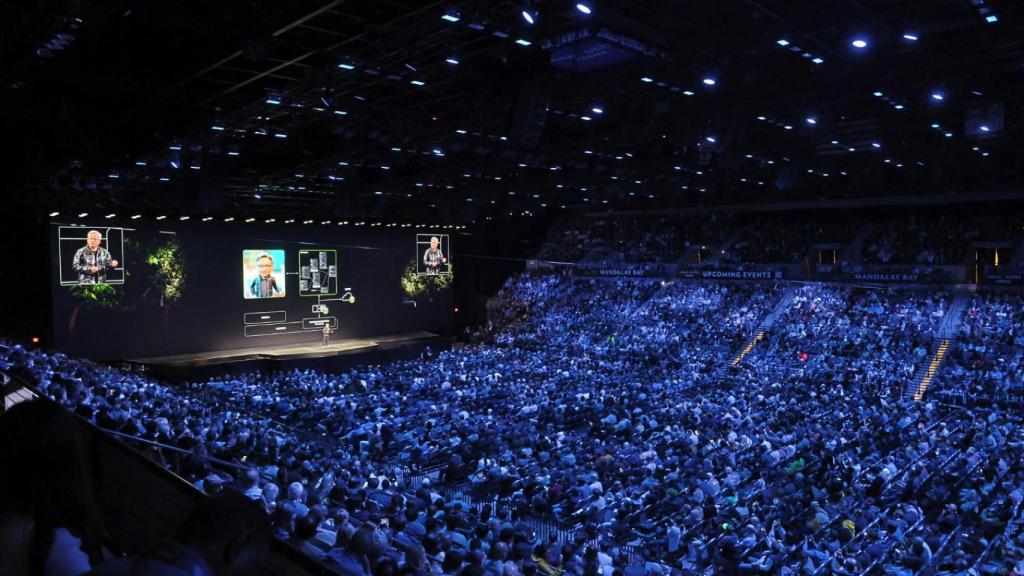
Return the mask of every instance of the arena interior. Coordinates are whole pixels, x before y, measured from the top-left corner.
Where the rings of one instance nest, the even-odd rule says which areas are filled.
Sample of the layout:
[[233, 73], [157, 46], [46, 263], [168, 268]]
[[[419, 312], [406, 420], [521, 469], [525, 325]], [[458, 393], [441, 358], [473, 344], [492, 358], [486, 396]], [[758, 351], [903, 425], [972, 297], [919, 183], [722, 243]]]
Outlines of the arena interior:
[[1024, 575], [1024, 4], [1017, 0], [316, 0], [153, 3], [54, 1], [4, 6], [0, 26], [0, 104], [5, 136], [3, 297], [0, 301], [0, 574], [14, 576], [685, 576], [969, 576]]

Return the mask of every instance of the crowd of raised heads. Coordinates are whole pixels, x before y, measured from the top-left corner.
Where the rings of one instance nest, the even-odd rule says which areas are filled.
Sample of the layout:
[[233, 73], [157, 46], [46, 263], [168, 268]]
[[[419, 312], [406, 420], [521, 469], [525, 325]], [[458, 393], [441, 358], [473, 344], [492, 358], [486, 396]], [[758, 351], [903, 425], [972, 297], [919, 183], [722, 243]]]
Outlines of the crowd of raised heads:
[[[1024, 573], [1024, 535], [1019, 516], [1024, 493], [1024, 438], [1020, 425], [1022, 299], [1018, 294], [968, 294], [950, 358], [920, 402], [908, 393], [931, 358], [931, 347], [958, 297], [949, 291], [775, 283], [695, 282], [528, 273], [513, 277], [496, 297], [503, 305], [472, 343], [410, 361], [364, 366], [337, 373], [309, 370], [245, 373], [172, 386], [139, 373], [10, 343], [0, 346], [0, 369], [32, 381], [39, 392], [100, 429], [140, 439], [137, 445], [208, 493], [239, 492], [265, 513], [273, 533], [344, 575], [437, 574], [479, 576], [698, 574], [950, 574]], [[102, 566], [91, 529], [79, 519], [58, 517], [45, 527], [81, 543], [80, 566]]]
[[689, 267], [752, 264], [803, 264], [816, 261], [815, 248], [835, 250], [837, 262], [852, 267], [867, 265], [922, 267], [973, 265], [977, 248], [991, 256], [998, 251], [1000, 266], [1022, 266], [1024, 216], [1020, 210], [995, 210], [987, 208], [957, 206], [948, 208], [913, 207], [900, 212], [860, 211], [786, 211], [750, 214], [715, 211], [663, 211], [577, 215], [555, 225], [538, 254], [539, 259], [563, 262], [620, 259], [625, 263], [636, 262], [680, 263]]

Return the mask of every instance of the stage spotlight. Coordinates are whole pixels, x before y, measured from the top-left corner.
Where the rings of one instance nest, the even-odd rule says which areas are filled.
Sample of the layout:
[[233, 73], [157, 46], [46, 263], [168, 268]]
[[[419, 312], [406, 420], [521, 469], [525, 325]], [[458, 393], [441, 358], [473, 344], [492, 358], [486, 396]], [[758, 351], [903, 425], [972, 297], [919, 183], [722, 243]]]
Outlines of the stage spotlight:
[[576, 3], [576, 9], [580, 12], [584, 14], [591, 15], [592, 11], [591, 7], [586, 3], [582, 2]]

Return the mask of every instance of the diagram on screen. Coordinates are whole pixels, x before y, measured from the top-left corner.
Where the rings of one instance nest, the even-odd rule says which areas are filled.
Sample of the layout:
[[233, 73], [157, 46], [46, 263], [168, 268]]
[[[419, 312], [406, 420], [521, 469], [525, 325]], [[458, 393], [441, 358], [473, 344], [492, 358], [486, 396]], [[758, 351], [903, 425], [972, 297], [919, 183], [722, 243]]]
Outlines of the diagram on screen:
[[338, 278], [337, 251], [328, 249], [316, 249], [312, 250], [304, 249], [298, 252], [299, 272], [299, 296], [304, 297], [320, 297], [338, 295]]

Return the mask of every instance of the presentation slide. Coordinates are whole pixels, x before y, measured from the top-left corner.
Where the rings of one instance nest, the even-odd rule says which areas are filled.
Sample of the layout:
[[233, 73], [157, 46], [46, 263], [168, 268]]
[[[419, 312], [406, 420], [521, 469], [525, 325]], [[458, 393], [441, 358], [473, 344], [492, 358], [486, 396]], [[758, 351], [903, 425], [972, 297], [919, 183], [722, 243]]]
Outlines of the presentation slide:
[[448, 332], [452, 321], [452, 288], [451, 239], [448, 234], [386, 228], [329, 227], [294, 225], [195, 222], [133, 222], [131, 227], [72, 222], [51, 223], [54, 337], [58, 349], [102, 360], [119, 360], [244, 348], [320, 342], [325, 324], [332, 330], [332, 341], [425, 331]]

